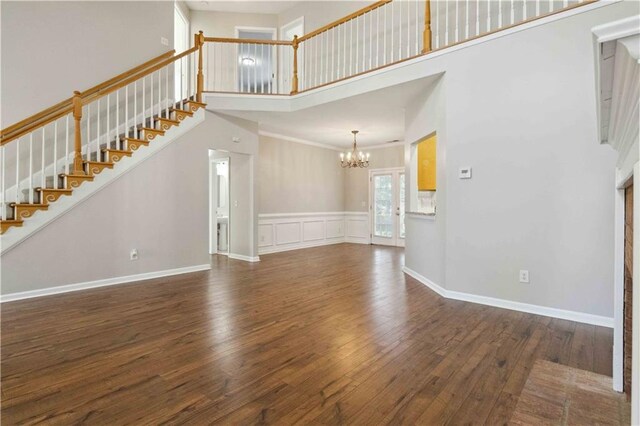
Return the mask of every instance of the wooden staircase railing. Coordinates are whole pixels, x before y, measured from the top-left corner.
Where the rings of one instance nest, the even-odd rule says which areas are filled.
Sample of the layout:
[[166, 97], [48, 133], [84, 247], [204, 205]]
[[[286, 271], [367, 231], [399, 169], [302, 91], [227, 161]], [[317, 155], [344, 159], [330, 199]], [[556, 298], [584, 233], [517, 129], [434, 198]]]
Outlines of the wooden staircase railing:
[[205, 37], [203, 92], [278, 95], [293, 95], [374, 71], [539, 19], [592, 3], [599, 0], [568, 0], [558, 1], [536, 0], [460, 0], [456, 1], [404, 0], [381, 0], [304, 35], [297, 35], [291, 40], [258, 40]]
[[202, 49], [204, 37], [201, 31], [196, 37], [196, 46], [177, 55], [171, 50], [82, 92], [76, 90], [72, 97], [0, 131], [0, 234], [13, 226], [22, 226], [23, 221], [39, 210], [47, 210], [49, 205], [63, 195], [71, 195], [73, 190], [105, 169], [114, 167], [114, 163], [133, 154], [137, 150], [189, 117], [201, 106], [203, 80]]

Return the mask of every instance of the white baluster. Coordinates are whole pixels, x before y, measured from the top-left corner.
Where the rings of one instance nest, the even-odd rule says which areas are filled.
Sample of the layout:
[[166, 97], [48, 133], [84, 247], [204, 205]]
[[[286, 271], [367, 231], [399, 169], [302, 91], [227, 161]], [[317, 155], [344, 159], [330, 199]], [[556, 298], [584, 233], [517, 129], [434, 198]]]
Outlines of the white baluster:
[[535, 11], [535, 15], [536, 17], [540, 16], [540, 0], [535, 0], [535, 7], [536, 5]]
[[445, 30], [444, 45], [447, 46], [449, 45], [449, 3], [445, 1]]
[[[41, 149], [41, 184], [41, 188], [45, 188], [46, 187], [45, 176], [45, 145], [46, 125], [42, 127]], [[42, 198], [40, 201], [41, 205], [42, 203]]]
[[[21, 189], [20, 174], [20, 144], [21, 140], [19, 137], [16, 142], [16, 184], [15, 203], [20, 203], [20, 193]], [[15, 216], [14, 219], [18, 219]]]
[[385, 6], [383, 6], [384, 10], [383, 29], [383, 64], [384, 66], [387, 62], [387, 35], [386, 37], [387, 31], [386, 33], [387, 27], [387, 10], [388, 8], [386, 4]]
[[349, 76], [353, 75], [353, 27], [354, 23], [352, 19], [351, 21], [350, 28], [350, 43], [349, 64]]
[[510, 0], [510, 21], [511, 25], [513, 25], [515, 21], [515, 13], [514, 0]]
[[398, 40], [399, 44], [398, 49], [398, 60], [402, 60], [402, 1], [399, 1], [398, 20]]
[[29, 203], [32, 204], [34, 203], [33, 182], [33, 133], [31, 133], [29, 140], [29, 187], [28, 191], [29, 193]]
[[380, 30], [381, 32], [380, 23], [380, 19], [381, 9], [379, 6], [376, 11], [377, 22], [376, 23], [376, 45], [375, 52], [376, 50], [375, 59], [375, 65], [377, 69], [379, 66], [379, 48]]
[[116, 125], [115, 129], [116, 129], [114, 140], [114, 149], [119, 149], [119, 132], [120, 114], [119, 95], [119, 91], [121, 90], [116, 90]]
[[459, 9], [458, 4], [459, 6], [459, 0], [455, 0], [455, 42], [457, 43], [459, 40]]
[[491, 30], [491, 0], [487, 0], [487, 21], [486, 23], [487, 27], [486, 32], [492, 31]]
[[477, 37], [480, 33], [480, 0], [477, 0], [476, 7], [476, 35]]
[[[158, 95], [157, 112], [157, 116], [159, 119], [162, 115], [161, 107], [162, 103], [162, 69], [158, 69]], [[155, 128], [155, 121], [153, 116], [150, 123], [150, 128]]]
[[469, 16], [470, 0], [466, 0], [465, 15], [465, 40], [469, 38], [469, 29], [470, 25], [469, 20]]
[[439, 3], [437, 2], [433, 2], [434, 6], [435, 14], [434, 12], [435, 18], [435, 47], [436, 49], [440, 47], [440, 10]]
[[129, 85], [125, 86], [125, 137], [131, 137], [130, 134], [129, 110], [128, 105], [129, 103], [128, 90]]
[[526, 20], [527, 18], [527, 0], [522, 0], [523, 6], [523, 20]]
[[54, 122], [54, 147], [53, 160], [54, 158], [53, 165], [53, 187], [54, 189], [58, 189], [59, 185], [58, 186], [58, 181], [56, 178], [58, 174], [57, 172], [58, 156], [57, 152], [58, 152], [57, 146], [58, 144], [58, 123], [59, 119]]
[[[257, 64], [258, 63], [254, 62], [253, 70], [254, 72], [254, 76], [253, 93], [257, 93]], [[253, 45], [254, 51], [254, 59], [257, 59], [257, 44], [255, 44]]]
[[86, 114], [87, 120], [86, 119], [87, 125], [87, 127], [86, 144], [85, 143], [86, 149], [86, 161], [90, 161], [90, 143], [91, 139], [90, 134], [91, 115], [90, 117], [91, 111], [91, 104], [87, 104], [87, 116]]
[[109, 148], [111, 145], [110, 114], [110, 94], [107, 94], [107, 100], [106, 121], [107, 137], [106, 142], [106, 148]]
[[390, 51], [391, 55], [390, 62], [394, 62], [394, 35], [395, 31], [394, 29], [395, 23], [394, 19], [395, 11], [395, 6], [396, 2], [394, 1], [390, 3], [391, 5], [391, 30]]
[[[137, 128], [138, 117], [137, 116], [137, 79], [134, 83], [134, 92], [133, 96], [134, 100], [133, 109], [133, 125], [134, 129]], [[134, 131], [134, 137], [138, 137], [135, 134], [135, 129]]]
[[373, 26], [374, 28], [373, 21], [373, 16], [374, 12], [372, 11], [373, 12], [369, 12], [369, 69], [370, 71], [373, 67]]
[[360, 45], [359, 41], [360, 35], [360, 22], [359, 17], [355, 17], [356, 23], [356, 59], [355, 57], [356, 65], [355, 70], [356, 74], [358, 73], [360, 68], [359, 59], [359, 49]]
[[503, 14], [502, 16], [503, 10], [501, 9], [503, 9], [501, 1], [499, 0], [498, 3], [498, 28], [500, 29], [502, 28], [503, 18]]
[[0, 148], [0, 158], [1, 180], [1, 185], [0, 192], [1, 200], [0, 207], [1, 205], [0, 218], [3, 221], [7, 219], [6, 198], [5, 191], [6, 185], [6, 181], [5, 170], [6, 172], [5, 163], [5, 147], [3, 144]]
[[567, 8], [568, 6], [568, 0], [564, 0], [563, 3], [563, 8]]
[[[264, 44], [262, 44], [261, 47], [261, 53], [260, 57], [264, 60], [265, 59], [264, 50]], [[263, 77], [261, 79], [261, 93], [264, 94], [264, 74]], [[269, 68], [271, 64], [269, 62]], [[271, 78], [270, 75], [269, 78]]]
[[549, 13], [553, 12], [554, 4], [553, 5], [553, 0], [549, 0], [548, 7], [549, 5]]
[[332, 51], [331, 58], [331, 71], [330, 69], [332, 81], [337, 79], [337, 77], [336, 56], [337, 53], [339, 56], [339, 47], [338, 45], [338, 50], [336, 52], [336, 44], [335, 42], [336, 34], [339, 30], [339, 26], [331, 30], [332, 46], [331, 53]]
[[[69, 175], [69, 119], [69, 115], [66, 116], [65, 129], [65, 159], [64, 164], [65, 170], [65, 174]], [[58, 181], [58, 176], [54, 176], [54, 180]]]
[[97, 127], [96, 148], [96, 161], [100, 161], [100, 135], [101, 137], [100, 128], [100, 113], [101, 99], [98, 99], [97, 114]]

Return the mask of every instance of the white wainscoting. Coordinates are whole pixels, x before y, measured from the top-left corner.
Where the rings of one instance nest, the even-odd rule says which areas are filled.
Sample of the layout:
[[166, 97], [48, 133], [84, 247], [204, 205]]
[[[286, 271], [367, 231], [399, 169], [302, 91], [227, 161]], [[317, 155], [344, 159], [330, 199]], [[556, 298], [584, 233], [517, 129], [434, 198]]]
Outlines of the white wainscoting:
[[366, 244], [370, 244], [369, 218], [367, 212], [312, 212], [310, 213], [297, 213], [263, 214], [259, 215], [258, 234], [258, 242], [259, 254], [271, 253], [346, 242]]

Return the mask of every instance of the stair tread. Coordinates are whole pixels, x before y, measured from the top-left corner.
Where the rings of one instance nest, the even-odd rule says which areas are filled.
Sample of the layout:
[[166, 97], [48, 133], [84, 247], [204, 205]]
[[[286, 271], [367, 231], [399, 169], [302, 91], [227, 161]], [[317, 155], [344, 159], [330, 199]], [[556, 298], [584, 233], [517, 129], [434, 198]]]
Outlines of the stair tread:
[[95, 176], [83, 174], [65, 174], [63, 173], [58, 176], [64, 177], [79, 178], [83, 178], [93, 180]]
[[34, 204], [28, 203], [17, 203], [13, 202], [9, 204], [12, 207], [37, 207], [48, 208], [48, 205], [46, 204], [32, 203]]
[[69, 189], [57, 188], [46, 188], [38, 187], [34, 190], [38, 192], [44, 191], [61, 192], [71, 192], [73, 191]]
[[205, 103], [192, 100], [188, 100], [190, 101], [186, 101], [185, 103], [190, 103], [202, 106], [206, 106], [207, 104]]
[[[114, 164], [113, 162], [105, 161], [98, 161], [88, 160], [90, 161], [85, 160], [84, 163], [87, 164], [95, 164], [102, 165], [113, 166]], [[104, 148], [103, 151], [107, 149], [105, 148]]]
[[25, 221], [23, 220], [11, 219], [7, 219], [5, 220], [0, 220], [0, 223], [19, 224], [21, 224]]
[[128, 141], [133, 141], [143, 143], [147, 143], [149, 142], [138, 138], [126, 137], [124, 137], [123, 140]]
[[180, 122], [179, 120], [171, 119], [172, 118], [159, 117], [155, 117], [154, 120], [157, 121], [167, 121], [175, 124], [179, 124]]
[[170, 108], [170, 111], [173, 112], [179, 112], [184, 113], [191, 116], [193, 115], [193, 112], [185, 110], [178, 108]]
[[[103, 148], [102, 151], [102, 152], [106, 152], [123, 153], [127, 153], [131, 154], [133, 152], [130, 150], [123, 150], [107, 148]], [[110, 164], [114, 164], [113, 162], [109, 162]]]

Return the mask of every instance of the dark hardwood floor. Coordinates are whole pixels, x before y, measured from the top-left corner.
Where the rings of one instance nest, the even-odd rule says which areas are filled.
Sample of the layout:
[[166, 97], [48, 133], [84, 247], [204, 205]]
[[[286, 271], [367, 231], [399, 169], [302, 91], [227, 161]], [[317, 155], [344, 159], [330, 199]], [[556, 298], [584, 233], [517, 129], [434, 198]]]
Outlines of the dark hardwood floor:
[[612, 330], [604, 328], [446, 299], [402, 273], [403, 249], [344, 244], [263, 256], [260, 263], [252, 264], [214, 256], [211, 271], [3, 304], [1, 332], [2, 424], [85, 424], [238, 423], [420, 424], [505, 423], [510, 419], [533, 364], [538, 358], [607, 375], [611, 375]]

